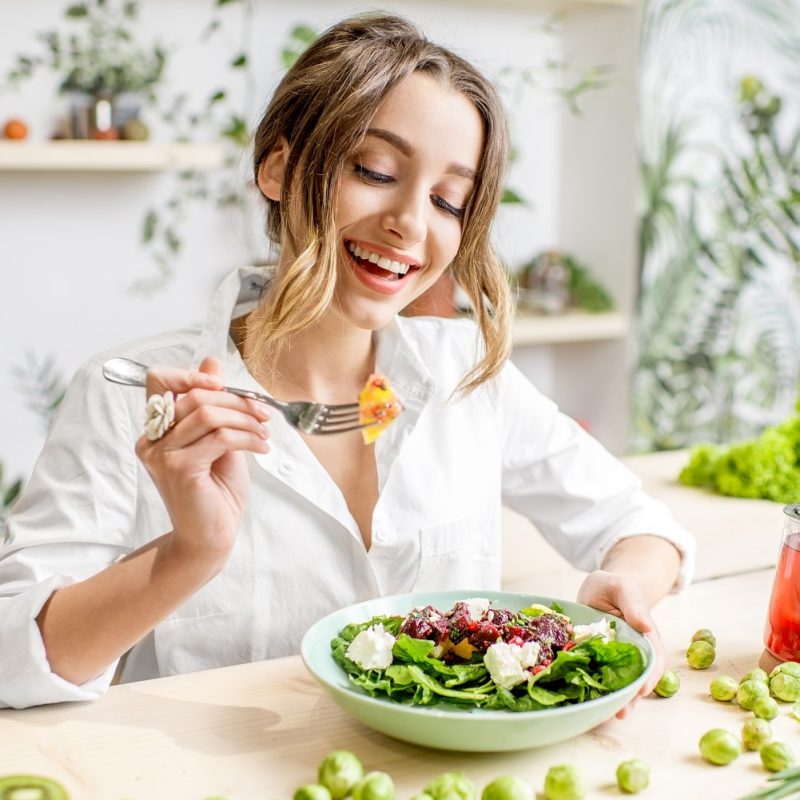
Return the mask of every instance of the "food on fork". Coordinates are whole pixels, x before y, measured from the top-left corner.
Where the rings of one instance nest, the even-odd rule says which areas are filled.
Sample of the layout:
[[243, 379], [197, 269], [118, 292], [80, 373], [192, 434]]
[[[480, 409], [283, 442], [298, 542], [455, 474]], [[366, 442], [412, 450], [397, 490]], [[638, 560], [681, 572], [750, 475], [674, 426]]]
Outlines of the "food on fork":
[[362, 429], [362, 434], [365, 444], [370, 444], [376, 440], [397, 417], [403, 409], [403, 405], [394, 393], [387, 378], [379, 374], [371, 374], [366, 384], [359, 394], [359, 423], [370, 426]]

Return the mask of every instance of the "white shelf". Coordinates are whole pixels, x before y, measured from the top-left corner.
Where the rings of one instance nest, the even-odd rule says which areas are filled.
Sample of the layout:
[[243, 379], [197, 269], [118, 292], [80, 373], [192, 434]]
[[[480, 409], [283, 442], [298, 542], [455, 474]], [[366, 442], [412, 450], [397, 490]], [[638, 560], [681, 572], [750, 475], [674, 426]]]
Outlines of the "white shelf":
[[222, 166], [224, 159], [223, 148], [215, 144], [181, 143], [160, 143], [121, 141], [58, 141], [43, 143], [22, 142], [0, 142], [0, 171], [35, 172], [154, 172], [175, 169], [214, 169]]
[[576, 311], [550, 316], [518, 313], [514, 321], [512, 339], [515, 347], [522, 346], [585, 342], [621, 339], [628, 335], [629, 323], [626, 316], [618, 312], [591, 313]]

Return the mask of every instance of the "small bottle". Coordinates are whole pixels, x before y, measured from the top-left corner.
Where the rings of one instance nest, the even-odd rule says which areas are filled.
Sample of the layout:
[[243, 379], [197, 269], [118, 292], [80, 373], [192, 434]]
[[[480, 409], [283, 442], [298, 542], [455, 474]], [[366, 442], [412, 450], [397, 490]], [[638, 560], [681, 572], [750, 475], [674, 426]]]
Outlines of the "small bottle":
[[800, 504], [792, 504], [784, 507], [784, 522], [781, 548], [775, 575], [764, 635], [764, 642], [767, 647], [762, 660], [772, 665], [776, 662], [800, 660]]
[[103, 97], [96, 100], [92, 109], [91, 130], [91, 138], [97, 140], [119, 140], [119, 132], [113, 125], [113, 110], [112, 99]]

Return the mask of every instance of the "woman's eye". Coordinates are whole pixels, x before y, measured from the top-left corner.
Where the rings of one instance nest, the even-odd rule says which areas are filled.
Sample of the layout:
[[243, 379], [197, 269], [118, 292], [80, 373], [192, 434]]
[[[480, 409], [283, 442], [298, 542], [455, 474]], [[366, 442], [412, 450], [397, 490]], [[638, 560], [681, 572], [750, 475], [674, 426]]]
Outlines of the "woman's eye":
[[354, 163], [354, 171], [364, 180], [375, 183], [391, 183], [394, 179], [392, 176], [371, 170], [360, 163]]
[[459, 208], [449, 203], [438, 195], [431, 195], [431, 199], [435, 206], [436, 206], [445, 212], [460, 220], [463, 219], [466, 210], [464, 207]]

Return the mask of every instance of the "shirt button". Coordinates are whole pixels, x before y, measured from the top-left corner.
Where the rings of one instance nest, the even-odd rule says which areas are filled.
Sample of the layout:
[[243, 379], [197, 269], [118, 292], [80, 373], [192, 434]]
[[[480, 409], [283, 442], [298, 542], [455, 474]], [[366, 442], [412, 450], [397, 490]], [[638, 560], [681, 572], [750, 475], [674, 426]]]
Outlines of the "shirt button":
[[284, 476], [288, 476], [292, 471], [292, 465], [286, 462], [281, 462], [278, 467], [278, 473]]
[[385, 537], [383, 530], [379, 528], [374, 530], [373, 535], [373, 540], [379, 542], [383, 541]]

